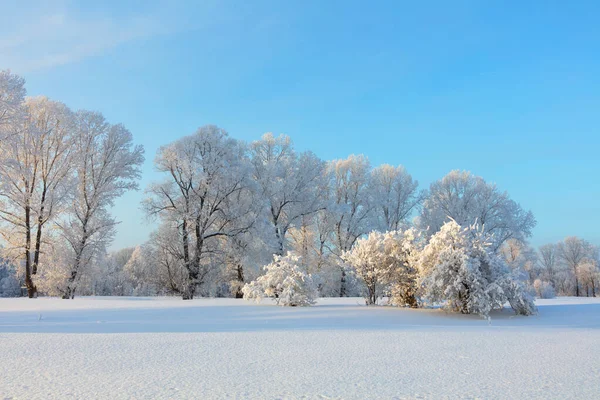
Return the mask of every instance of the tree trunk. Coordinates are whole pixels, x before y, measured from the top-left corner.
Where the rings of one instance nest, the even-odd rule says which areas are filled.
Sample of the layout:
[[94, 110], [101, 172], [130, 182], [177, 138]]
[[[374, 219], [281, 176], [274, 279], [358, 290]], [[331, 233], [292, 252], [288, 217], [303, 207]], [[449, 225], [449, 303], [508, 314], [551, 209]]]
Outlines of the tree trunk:
[[65, 299], [74, 299], [76, 287], [76, 283], [78, 272], [80, 268], [81, 264], [81, 260], [87, 241], [87, 225], [89, 221], [89, 217], [87, 214], [83, 222], [82, 235], [79, 245], [79, 249], [76, 251], [75, 258], [67, 284], [66, 290], [62, 298]]
[[[195, 294], [197, 288], [200, 269], [200, 259], [203, 249], [203, 238], [200, 226], [199, 215], [194, 228], [194, 232], [196, 240], [195, 252], [192, 259], [187, 263], [188, 271], [188, 281], [182, 297], [183, 300], [192, 300]], [[189, 258], [189, 250], [186, 252], [185, 247], [189, 247], [187, 229], [187, 225], [184, 221], [184, 227], [185, 231], [184, 235], [184, 253], [187, 253]]]
[[72, 268], [71, 273], [68, 279], [66, 288], [65, 292], [62, 297], [62, 299], [73, 299], [75, 295], [76, 287], [75, 283], [77, 276], [77, 272], [79, 268], [80, 261], [80, 255], [78, 255]]
[[272, 205], [271, 208], [271, 214], [272, 222], [274, 226], [274, 232], [277, 240], [277, 244], [276, 255], [283, 256], [284, 254], [284, 239], [278, 223], [279, 213], [276, 213]]
[[372, 305], [376, 304], [376, 283], [371, 283], [367, 285], [368, 293], [367, 305]]
[[240, 283], [237, 288], [235, 295], [235, 298], [239, 299], [243, 298], [242, 286], [244, 282], [243, 268], [242, 264], [238, 264], [237, 269], [237, 279]]
[[195, 290], [195, 280], [192, 280], [192, 274], [190, 262], [189, 251], [189, 239], [187, 227], [187, 222], [184, 218], [182, 225], [182, 233], [183, 251], [184, 265], [188, 272], [188, 282], [185, 283], [182, 292], [182, 300], [192, 300]]
[[73, 287], [69, 284], [66, 289], [64, 295], [63, 293], [62, 299], [74, 299], [75, 293], [75, 287]]
[[189, 271], [188, 277], [188, 281], [186, 285], [182, 294], [182, 299], [185, 300], [193, 300], [195, 293], [197, 285], [197, 273], [193, 272], [194, 271]]
[[33, 275], [37, 274], [38, 267], [39, 263], [41, 249], [42, 227], [41, 223], [42, 218], [40, 217], [38, 221], [38, 225], [37, 229], [35, 245], [34, 254], [34, 259], [32, 267], [32, 273]]
[[37, 228], [35, 246], [34, 257], [34, 261], [32, 267], [32, 273], [33, 275], [37, 274], [37, 269], [38, 269], [41, 247], [41, 242], [43, 225], [44, 223], [43, 216], [45, 208], [44, 206], [46, 197], [46, 192], [47, 190], [44, 183], [44, 188], [42, 192], [41, 203], [38, 218], [38, 224]]
[[25, 210], [26, 239], [25, 252], [25, 282], [27, 289], [29, 298], [37, 297], [37, 289], [33, 282], [31, 275], [31, 256], [30, 252], [31, 246], [31, 210], [29, 206], [30, 205], [26, 205]]
[[346, 297], [347, 293], [346, 286], [346, 273], [344, 269], [342, 267], [341, 272], [340, 291], [340, 297]]
[[275, 231], [275, 232], [278, 244], [278, 249], [277, 247], [276, 253], [277, 255], [282, 256], [284, 255], [284, 245], [283, 238], [278, 228], [276, 226]]

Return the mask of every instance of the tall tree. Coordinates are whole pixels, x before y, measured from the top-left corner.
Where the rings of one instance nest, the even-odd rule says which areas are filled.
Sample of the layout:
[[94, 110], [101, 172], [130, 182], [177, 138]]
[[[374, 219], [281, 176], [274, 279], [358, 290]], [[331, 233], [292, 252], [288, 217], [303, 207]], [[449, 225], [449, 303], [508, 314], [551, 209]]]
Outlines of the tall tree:
[[87, 111], [79, 111], [76, 117], [76, 130], [73, 143], [75, 156], [73, 160], [76, 184], [72, 197], [72, 202], [68, 210], [69, 217], [61, 226], [63, 236], [68, 243], [71, 253], [70, 269], [63, 299], [74, 298], [81, 269], [86, 267], [92, 259], [100, 254], [112, 240], [116, 222], [109, 212], [109, 208], [113, 205], [115, 200], [129, 190], [138, 189], [138, 180], [141, 175], [140, 167], [144, 160], [142, 145], [134, 146], [132, 134], [122, 125], [110, 125], [100, 113]]
[[37, 272], [42, 252], [44, 226], [54, 218], [64, 204], [70, 187], [71, 154], [73, 125], [73, 114], [63, 103], [51, 101], [44, 97], [26, 99], [25, 105], [25, 115], [20, 124], [13, 124], [8, 136], [3, 140], [0, 149], [0, 196], [3, 200], [0, 210], [0, 218], [7, 225], [0, 233], [11, 246], [11, 250], [19, 252], [24, 260], [25, 270], [25, 281], [29, 297], [36, 296], [36, 287], [32, 278]]
[[187, 273], [187, 281], [183, 290], [183, 299], [193, 299], [198, 285], [202, 284], [208, 271], [211, 254], [218, 249], [219, 238], [235, 236], [246, 231], [252, 226], [253, 222], [248, 216], [252, 214], [253, 206], [250, 185], [248, 161], [244, 145], [228, 136], [225, 131], [215, 126], [209, 125], [201, 128], [193, 135], [185, 137], [159, 149], [155, 164], [158, 170], [166, 174], [168, 178], [162, 182], [151, 185], [148, 191], [149, 196], [145, 203], [146, 212], [151, 216], [159, 216], [164, 222], [177, 226], [182, 249], [181, 260]]

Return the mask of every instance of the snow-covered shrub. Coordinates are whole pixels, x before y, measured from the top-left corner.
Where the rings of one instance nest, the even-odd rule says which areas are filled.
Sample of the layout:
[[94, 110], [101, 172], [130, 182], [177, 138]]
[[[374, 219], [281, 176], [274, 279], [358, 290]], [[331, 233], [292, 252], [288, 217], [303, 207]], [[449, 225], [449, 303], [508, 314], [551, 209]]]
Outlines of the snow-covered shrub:
[[264, 297], [273, 297], [278, 305], [287, 306], [308, 306], [314, 304], [318, 295], [317, 286], [312, 277], [303, 267], [299, 257], [290, 253], [285, 256], [279, 256], [275, 255], [273, 262], [263, 267], [266, 273], [255, 280], [245, 285], [242, 290], [245, 299], [259, 302]]
[[492, 250], [489, 235], [475, 225], [463, 228], [452, 220], [443, 225], [441, 229], [431, 237], [430, 241], [423, 251], [419, 263], [420, 281], [425, 299], [433, 303], [442, 302], [451, 310], [467, 314], [477, 314], [488, 317], [491, 310], [502, 309], [507, 301], [517, 314], [528, 315], [535, 313], [535, 306], [518, 274], [510, 269], [504, 260]]
[[415, 292], [416, 272], [409, 262], [414, 235], [412, 230], [407, 232], [393, 231], [384, 233], [373, 231], [367, 237], [358, 239], [352, 249], [344, 253], [342, 258], [350, 267], [363, 284], [364, 288], [364, 295], [367, 305], [376, 304], [378, 300], [391, 290], [391, 296], [394, 304], [416, 306]]
[[418, 265], [421, 248], [419, 244], [420, 234], [414, 229], [409, 229], [398, 235], [402, 237], [400, 239], [399, 246], [395, 248], [395, 252], [396, 256], [401, 262], [393, 272], [390, 288], [389, 299], [390, 304], [398, 306], [415, 308], [419, 306], [417, 280], [418, 282]]
[[554, 298], [556, 295], [555, 290], [551, 283], [537, 278], [534, 282], [533, 286], [537, 297], [543, 299], [547, 299]]

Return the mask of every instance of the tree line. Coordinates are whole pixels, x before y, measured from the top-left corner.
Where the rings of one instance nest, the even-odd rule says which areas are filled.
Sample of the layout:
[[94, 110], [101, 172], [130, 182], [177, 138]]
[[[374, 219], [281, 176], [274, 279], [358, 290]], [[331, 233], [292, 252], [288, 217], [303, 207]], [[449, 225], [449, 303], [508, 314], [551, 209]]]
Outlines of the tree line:
[[[163, 178], [146, 187], [141, 212], [157, 224], [148, 241], [136, 248], [107, 253], [117, 223], [108, 211], [121, 194], [137, 188], [144, 148], [134, 145], [131, 134], [124, 126], [109, 124], [99, 112], [71, 111], [66, 105], [44, 98], [26, 98], [23, 79], [5, 70], [0, 75], [0, 232], [3, 246], [0, 267], [0, 293], [15, 294], [23, 284], [31, 298], [38, 293], [71, 298], [78, 295], [178, 295], [187, 300], [199, 296], [243, 297], [261, 277], [288, 264], [296, 267], [276, 271], [281, 277], [310, 275], [317, 296], [368, 296], [373, 303], [381, 294], [399, 299], [398, 278], [377, 278], [386, 284], [367, 285], [371, 275], [363, 274], [354, 254], [373, 236], [371, 249], [386, 248], [382, 243], [402, 243], [407, 234], [417, 237], [419, 255], [444, 231], [450, 247], [463, 243], [462, 260], [471, 259], [486, 265], [502, 262], [502, 270], [520, 279], [528, 291], [539, 296], [566, 295], [595, 295], [598, 288], [598, 249], [580, 238], [568, 238], [559, 244], [543, 246], [537, 252], [528, 243], [536, 223], [533, 215], [494, 185], [466, 171], [453, 171], [423, 191], [403, 166], [384, 165], [373, 167], [364, 155], [352, 155], [344, 159], [323, 161], [310, 151], [298, 152], [288, 136], [267, 134], [250, 144], [235, 139], [218, 126], [208, 125], [159, 149], [153, 163]], [[413, 270], [439, 271], [446, 254], [430, 267], [414, 263]], [[404, 258], [397, 258], [396, 276], [410, 263]], [[280, 300], [275, 286], [268, 284], [266, 290]], [[424, 275], [401, 278], [420, 283]], [[376, 235], [389, 233], [387, 240]]]

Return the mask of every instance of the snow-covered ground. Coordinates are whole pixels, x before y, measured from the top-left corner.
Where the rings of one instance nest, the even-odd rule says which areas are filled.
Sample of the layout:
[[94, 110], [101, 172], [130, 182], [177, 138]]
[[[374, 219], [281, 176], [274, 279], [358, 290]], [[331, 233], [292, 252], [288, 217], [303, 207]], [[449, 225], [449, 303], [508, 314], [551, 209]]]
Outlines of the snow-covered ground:
[[361, 299], [321, 299], [317, 306], [308, 308], [281, 308], [266, 302], [260, 305], [232, 299], [201, 299], [185, 302], [176, 298], [78, 298], [72, 301], [47, 298], [34, 299], [0, 299], [0, 399], [118, 399], [122, 398], [205, 399], [298, 399], [486, 398], [521, 399], [528, 398], [587, 399], [600, 398], [600, 299], [566, 298], [538, 301], [539, 315], [531, 317], [515, 317], [509, 309], [492, 315], [491, 323], [474, 316], [447, 314], [439, 310], [411, 310], [386, 307], [364, 307]]

